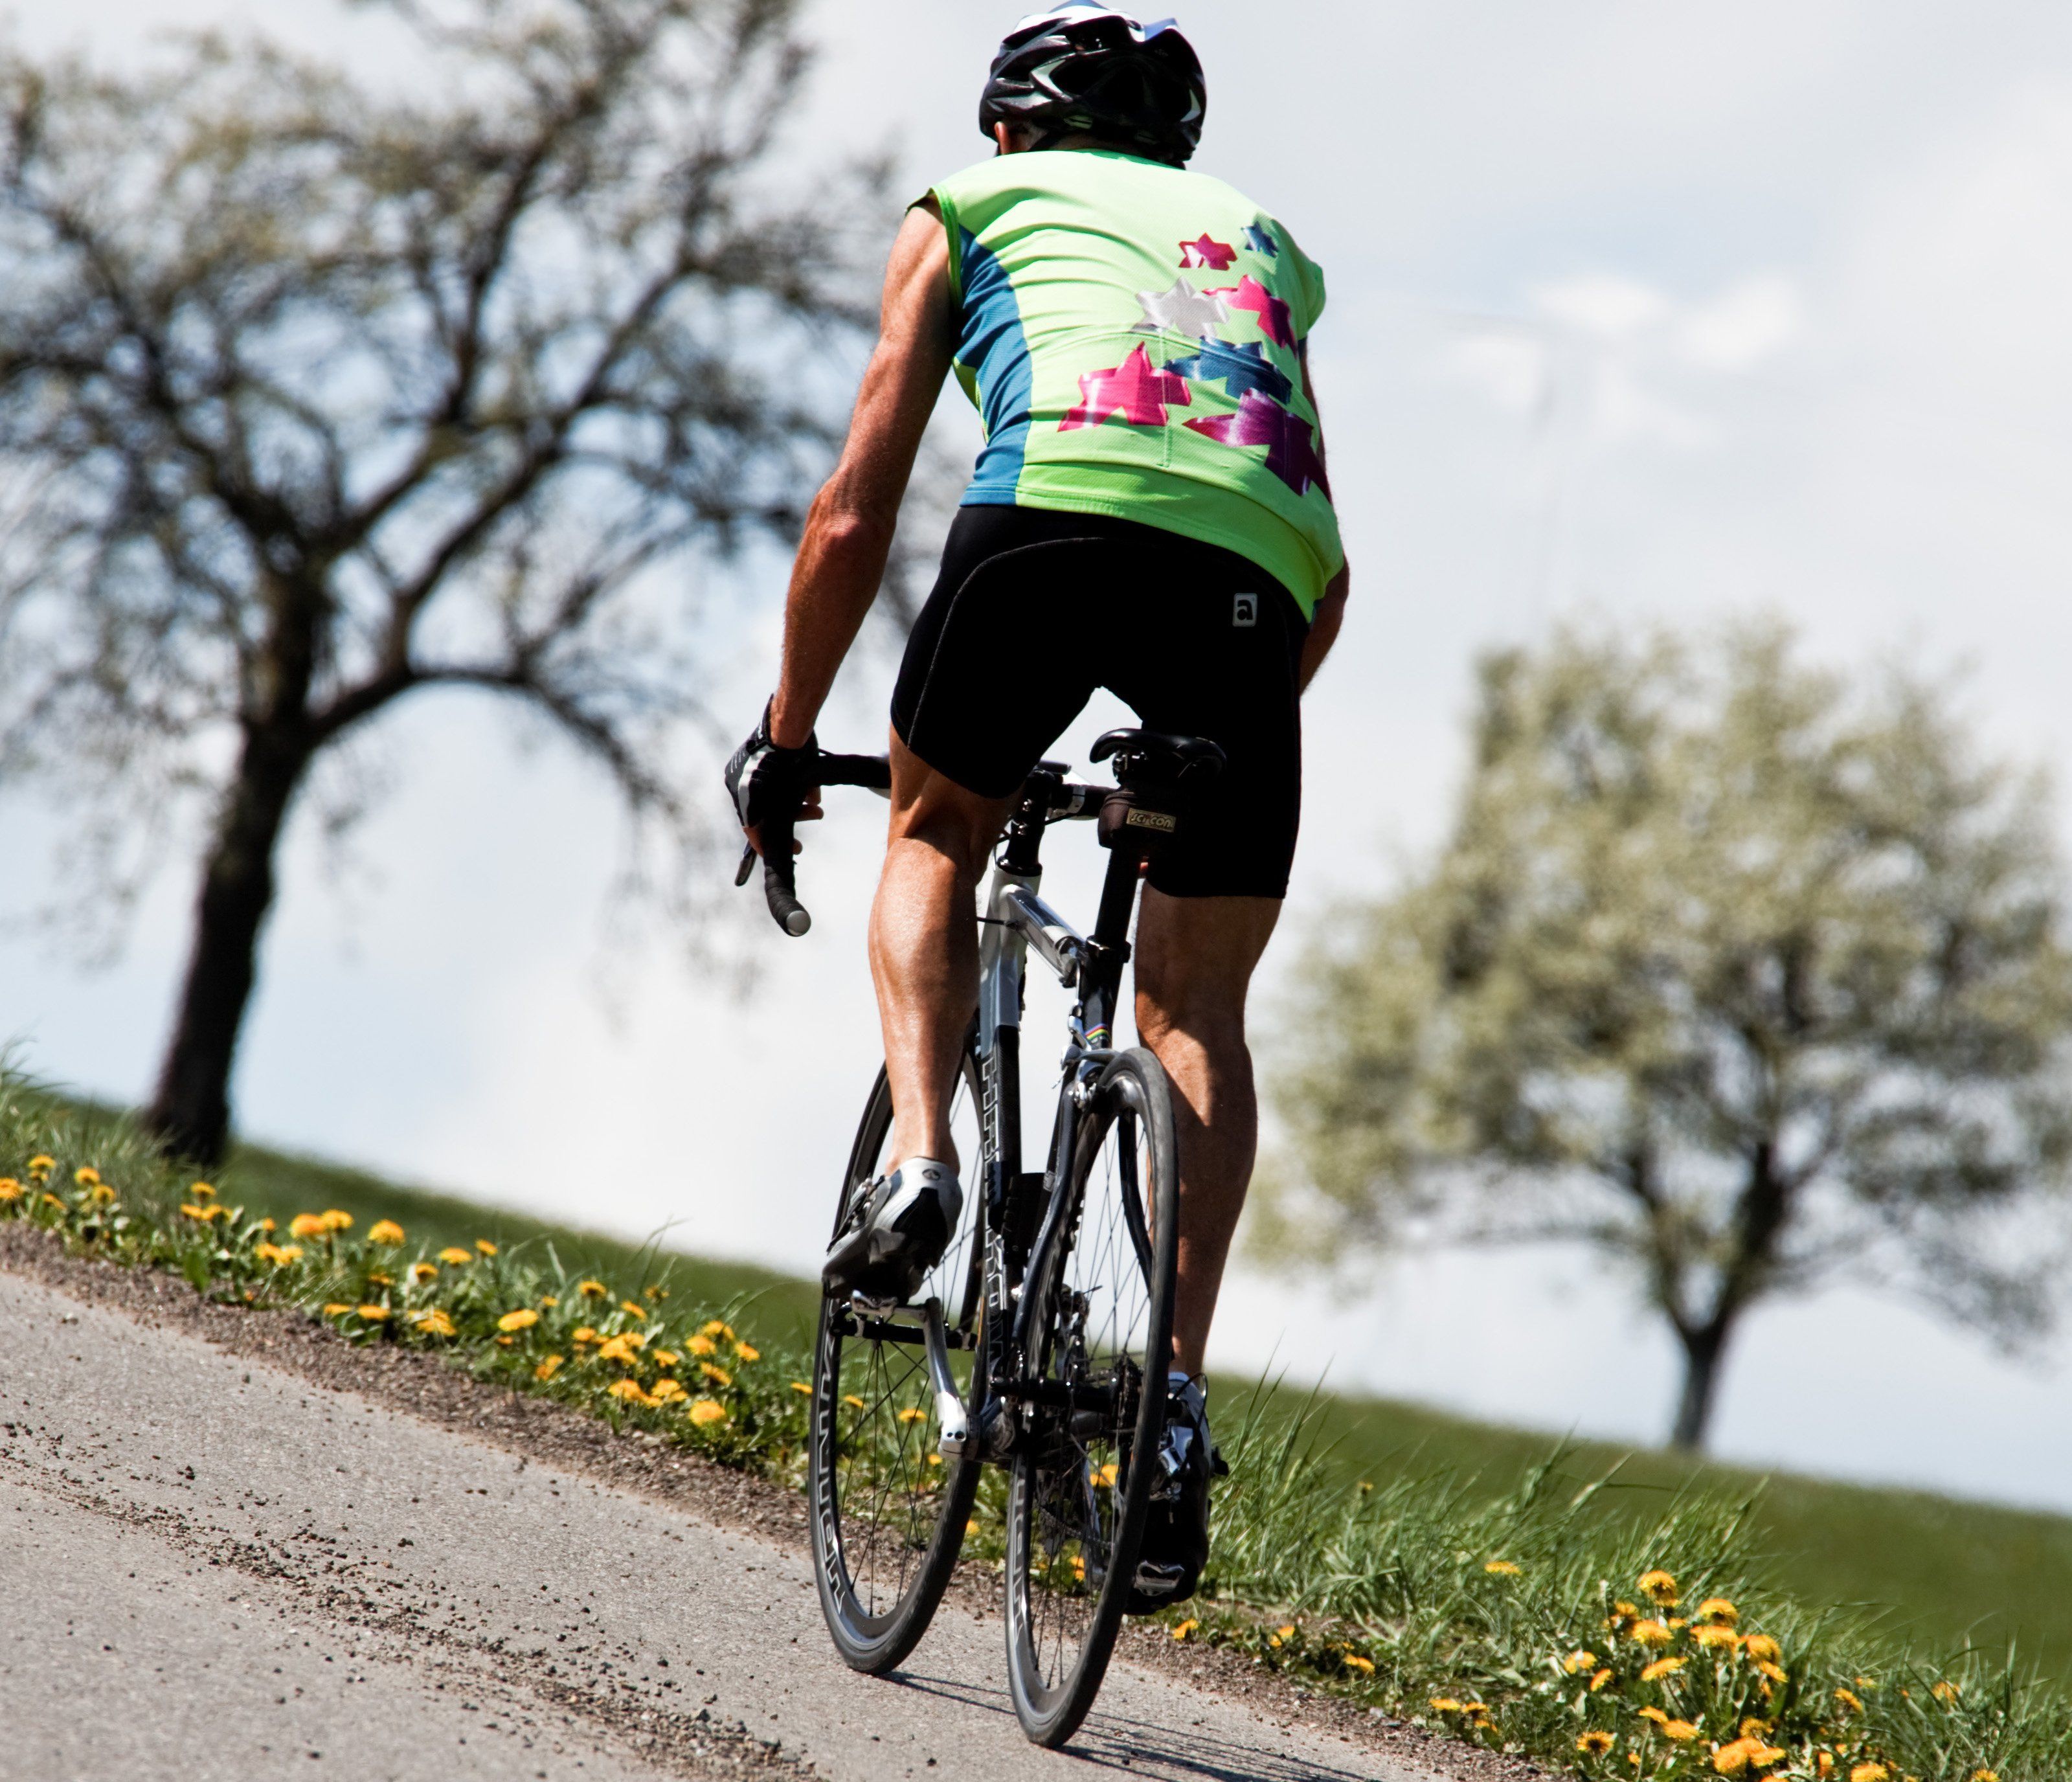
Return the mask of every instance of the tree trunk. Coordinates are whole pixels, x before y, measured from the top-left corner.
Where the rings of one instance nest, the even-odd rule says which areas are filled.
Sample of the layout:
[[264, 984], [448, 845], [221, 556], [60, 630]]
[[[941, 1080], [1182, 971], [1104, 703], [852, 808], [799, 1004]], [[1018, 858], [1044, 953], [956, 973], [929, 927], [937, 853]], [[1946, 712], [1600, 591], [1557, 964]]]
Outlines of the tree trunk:
[[230, 1123], [228, 1089], [240, 1030], [256, 978], [257, 941], [275, 892], [273, 857], [293, 795], [310, 759], [306, 743], [278, 730], [250, 729], [220, 814], [199, 895], [191, 956], [177, 1015], [146, 1124], [169, 1152], [208, 1166], [221, 1160]]
[[1723, 1314], [1696, 1330], [1679, 1330], [1687, 1361], [1681, 1397], [1670, 1441], [1674, 1448], [1694, 1452], [1703, 1451], [1715, 1406], [1719, 1372], [1731, 1331], [1732, 1320]]

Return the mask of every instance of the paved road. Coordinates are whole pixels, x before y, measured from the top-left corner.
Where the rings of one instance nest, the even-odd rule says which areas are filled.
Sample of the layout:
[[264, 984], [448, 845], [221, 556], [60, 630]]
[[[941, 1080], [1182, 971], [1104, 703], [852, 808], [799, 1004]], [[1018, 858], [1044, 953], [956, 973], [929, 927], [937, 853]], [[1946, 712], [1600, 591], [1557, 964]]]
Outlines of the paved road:
[[1000, 1782], [1118, 1769], [1167, 1782], [1409, 1782], [1386, 1758], [1119, 1664], [1071, 1754], [1041, 1753], [1022, 1740], [1002, 1689], [999, 1624], [947, 1610], [898, 1681], [870, 1681], [846, 1671], [828, 1647], [804, 1558], [391, 1411], [0, 1273], [0, 1779], [18, 1782], [233, 1782], [337, 1773], [357, 1781], [771, 1775], [801, 1763], [832, 1782], [948, 1776]]

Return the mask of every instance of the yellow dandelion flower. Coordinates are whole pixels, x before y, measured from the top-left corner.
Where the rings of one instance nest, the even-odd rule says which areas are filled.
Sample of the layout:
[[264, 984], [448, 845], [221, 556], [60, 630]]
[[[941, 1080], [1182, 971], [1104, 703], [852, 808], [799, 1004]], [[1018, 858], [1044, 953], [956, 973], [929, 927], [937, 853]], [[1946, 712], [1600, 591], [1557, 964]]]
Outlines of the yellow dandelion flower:
[[1753, 1747], [1749, 1753], [1749, 1762], [1752, 1766], [1759, 1768], [1767, 1768], [1781, 1761], [1788, 1755], [1785, 1748], [1770, 1746], [1758, 1739], [1753, 1742]]
[[1886, 1765], [1874, 1760], [1854, 1765], [1849, 1772], [1850, 1782], [1888, 1782], [1890, 1772]]
[[417, 1328], [430, 1335], [442, 1338], [451, 1338], [457, 1334], [456, 1327], [450, 1315], [442, 1309], [435, 1308], [418, 1312], [413, 1320]]
[[1601, 1669], [1593, 1676], [1589, 1686], [1590, 1693], [1597, 1693], [1603, 1689], [1612, 1679], [1614, 1673], [1610, 1668]]
[[1490, 1711], [1486, 1705], [1478, 1701], [1472, 1701], [1464, 1704], [1462, 1711], [1467, 1714], [1486, 1719]]
[[342, 1315], [351, 1313], [355, 1309], [350, 1303], [329, 1303], [322, 1307], [323, 1315], [327, 1317]]
[[1677, 1585], [1672, 1575], [1657, 1567], [1644, 1574], [1638, 1581], [1638, 1589], [1657, 1607], [1675, 1607], [1679, 1600]]
[[332, 1233], [351, 1230], [355, 1222], [351, 1214], [339, 1209], [328, 1209], [320, 1216], [325, 1230]]
[[1740, 1645], [1741, 1637], [1733, 1628], [1721, 1625], [1707, 1625], [1694, 1628], [1692, 1636], [1695, 1641], [1700, 1648], [1707, 1649], [1733, 1649]]
[[725, 1422], [728, 1418], [728, 1414], [723, 1406], [710, 1397], [701, 1397], [693, 1400], [687, 1412], [693, 1424], [701, 1426]]
[[[701, 1362], [699, 1365], [699, 1372], [705, 1378], [722, 1387], [730, 1387], [734, 1384], [733, 1377], [726, 1369], [708, 1362]], [[915, 1416], [923, 1416], [926, 1414], [916, 1412]]]
[[637, 1381], [628, 1378], [619, 1381], [609, 1389], [608, 1395], [619, 1399], [649, 1405], [653, 1402]]
[[571, 1341], [579, 1346], [599, 1341], [598, 1333], [592, 1327], [586, 1325], [578, 1327], [572, 1332]]
[[[967, 1537], [977, 1534], [979, 1525], [976, 1518], [969, 1518], [967, 1522], [965, 1532]], [[1996, 1777], [1994, 1782], [1997, 1782]]]
[[1774, 1682], [1782, 1684], [1788, 1681], [1787, 1673], [1782, 1666], [1766, 1661], [1760, 1661], [1756, 1667], [1762, 1674]]
[[27, 1168], [32, 1176], [39, 1178], [48, 1175], [55, 1168], [55, 1159], [49, 1155], [40, 1154], [30, 1159]]
[[1630, 1629], [1629, 1636], [1636, 1642], [1646, 1646], [1659, 1648], [1667, 1646], [1672, 1638], [1671, 1632], [1663, 1621], [1651, 1619], [1639, 1621]]
[[558, 1297], [553, 1294], [542, 1295], [540, 1303], [543, 1308], [557, 1307], [559, 1302]]
[[1675, 1742], [1690, 1742], [1696, 1738], [1699, 1728], [1694, 1724], [1684, 1719], [1669, 1719], [1662, 1723], [1660, 1730], [1664, 1737]]
[[734, 1353], [738, 1360], [745, 1363], [751, 1363], [761, 1359], [760, 1351], [746, 1343], [737, 1341], [734, 1344]]
[[1486, 1574], [1510, 1576], [1521, 1575], [1522, 1568], [1515, 1563], [1502, 1560], [1492, 1560], [1486, 1563], [1483, 1569]]
[[1975, 1771], [1970, 1782], [2001, 1782], [1996, 1771], [1988, 1768], [1981, 1768]]
[[24, 1191], [19, 1181], [13, 1177], [0, 1177], [0, 1203], [14, 1201], [22, 1198]]
[[1348, 1668], [1357, 1670], [1366, 1675], [1372, 1675], [1375, 1668], [1372, 1660], [1360, 1655], [1349, 1652], [1344, 1655], [1343, 1662]]
[[1198, 1619], [1189, 1618], [1175, 1625], [1172, 1630], [1172, 1638], [1177, 1641], [1183, 1641], [1198, 1628], [1199, 1624]]
[[709, 1356], [717, 1354], [717, 1347], [711, 1338], [701, 1333], [689, 1337], [684, 1345], [687, 1352], [694, 1356]]
[[255, 1228], [258, 1231], [270, 1234], [277, 1228], [275, 1220], [270, 1217], [264, 1217], [256, 1222]]
[[290, 1226], [290, 1235], [298, 1238], [315, 1238], [327, 1235], [329, 1230], [320, 1214], [302, 1213], [296, 1216], [291, 1220]]
[[397, 1245], [405, 1241], [405, 1233], [403, 1227], [393, 1220], [384, 1219], [376, 1222], [368, 1233], [368, 1242], [380, 1245]]
[[550, 1381], [564, 1364], [565, 1358], [562, 1354], [557, 1352], [548, 1355], [534, 1368], [533, 1373], [536, 1379], [543, 1381]]
[[1743, 1647], [1750, 1659], [1758, 1662], [1776, 1663], [1781, 1661], [1781, 1649], [1778, 1643], [1772, 1636], [1761, 1634], [1752, 1634], [1746, 1636]]
[[1768, 1734], [1772, 1729], [1771, 1722], [1753, 1717], [1746, 1717], [1742, 1719], [1738, 1728], [1738, 1735], [1743, 1738], [1759, 1738]]
[[633, 1346], [628, 1344], [624, 1335], [614, 1336], [605, 1341], [598, 1348], [596, 1360], [632, 1363], [636, 1358]]
[[101, 1179], [97, 1170], [89, 1165], [76, 1169], [74, 1173], [75, 1183], [80, 1187], [88, 1187], [98, 1183]]
[[1576, 1648], [1563, 1661], [1564, 1669], [1569, 1674], [1572, 1675], [1595, 1665], [1597, 1655], [1586, 1648]]
[[[113, 1204], [117, 1197], [114, 1188], [104, 1182], [95, 1185], [91, 1190], [90, 1198], [95, 1204], [105, 1206]], [[228, 1216], [228, 1208], [220, 1208], [225, 1216]]]
[[539, 1322], [539, 1313], [535, 1310], [528, 1307], [515, 1309], [503, 1315], [498, 1319], [498, 1329], [508, 1332], [516, 1332], [530, 1327]]
[[62, 1213], [66, 1210], [64, 1203], [54, 1194], [46, 1191], [41, 1197], [42, 1204]]
[[438, 1261], [450, 1266], [457, 1267], [471, 1263], [475, 1259], [471, 1253], [457, 1246], [448, 1246], [438, 1252]]
[[1669, 1718], [1666, 1711], [1658, 1707], [1649, 1706], [1643, 1706], [1638, 1710], [1640, 1718], [1648, 1720], [1658, 1725], [1665, 1725]]
[[1429, 1703], [1431, 1709], [1441, 1713], [1459, 1713], [1462, 1711], [1462, 1704], [1457, 1700], [1449, 1698], [1430, 1698]]
[[865, 1401], [861, 1397], [853, 1394], [845, 1394], [843, 1397], [843, 1403], [859, 1410], [865, 1409]]
[[1275, 1638], [1285, 1640], [1294, 1636], [1297, 1630], [1295, 1624], [1291, 1624], [1284, 1625], [1276, 1630]]
[[1816, 1753], [1816, 1775], [1823, 1779], [1832, 1775], [1836, 1760], [1832, 1752], [1824, 1750]]
[[794, 1381], [790, 1383], [791, 1390], [801, 1395], [810, 1396], [812, 1389], [808, 1382], [799, 1381]]
[[609, 1295], [609, 1290], [602, 1282], [592, 1279], [586, 1279], [579, 1283], [578, 1292], [583, 1298], [606, 1298]]
[[644, 1320], [648, 1315], [645, 1308], [631, 1300], [621, 1301], [619, 1309], [635, 1319]]
[[1749, 1763], [1754, 1750], [1759, 1747], [1759, 1742], [1743, 1737], [1719, 1746], [1712, 1754], [1712, 1766], [1717, 1773], [1728, 1776], [1737, 1774]]
[[1937, 1681], [1932, 1687], [1930, 1693], [1933, 1698], [1947, 1706], [1956, 1702], [1961, 1692], [1959, 1685], [1947, 1679]]
[[689, 1396], [685, 1388], [677, 1381], [672, 1378], [658, 1381], [651, 1396], [659, 1403], [668, 1403]]
[[1119, 1475], [1118, 1463], [1110, 1461], [1095, 1471], [1090, 1481], [1096, 1488], [1112, 1489], [1116, 1486]]
[[1591, 1757], [1601, 1757], [1609, 1753], [1614, 1747], [1614, 1739], [1611, 1732], [1598, 1729], [1593, 1729], [1584, 1733], [1577, 1739], [1575, 1747], [1577, 1751]]
[[357, 1314], [362, 1319], [369, 1322], [380, 1322], [387, 1319], [390, 1315], [389, 1308], [384, 1306], [370, 1303], [360, 1305], [356, 1309]]
[[384, 1287], [389, 1287], [393, 1286], [393, 1278], [384, 1273], [378, 1271], [370, 1271], [367, 1278], [370, 1283]]
[[681, 1358], [675, 1352], [665, 1348], [658, 1348], [652, 1352], [652, 1358], [658, 1368], [667, 1369], [676, 1368]]
[[1672, 1675], [1684, 1667], [1687, 1661], [1680, 1657], [1665, 1656], [1653, 1661], [1645, 1667], [1641, 1673], [1641, 1681], [1652, 1682]]
[[1837, 1687], [1834, 1692], [1834, 1698], [1839, 1705], [1849, 1710], [1860, 1712], [1863, 1706], [1860, 1698], [1851, 1690], [1844, 1687]]
[[178, 1208], [182, 1216], [208, 1224], [213, 1217], [212, 1211], [191, 1203], [182, 1203]]
[[715, 1319], [709, 1321], [702, 1327], [701, 1333], [709, 1337], [722, 1338], [730, 1342], [737, 1340], [736, 1333], [730, 1325], [722, 1320]]
[[196, 1181], [191, 1183], [188, 1192], [192, 1198], [205, 1200], [215, 1198], [217, 1191], [213, 1185], [205, 1181]]
[[897, 1414], [898, 1420], [903, 1423], [911, 1423], [925, 1421], [927, 1414], [920, 1409], [909, 1406], [902, 1410]]
[[410, 1279], [415, 1282], [421, 1282], [436, 1278], [438, 1273], [438, 1266], [432, 1263], [421, 1261], [413, 1265], [409, 1271]]
[[1699, 1621], [1714, 1621], [1732, 1625], [1737, 1623], [1739, 1612], [1736, 1605], [1729, 1599], [1716, 1596], [1706, 1599], [1699, 1605], [1693, 1619]]
[[643, 1297], [651, 1299], [657, 1299], [668, 1298], [670, 1291], [668, 1286], [658, 1283], [649, 1285], [643, 1290]]
[[499, 1254], [499, 1246], [490, 1240], [479, 1237], [475, 1243], [475, 1248], [482, 1256], [492, 1257]]

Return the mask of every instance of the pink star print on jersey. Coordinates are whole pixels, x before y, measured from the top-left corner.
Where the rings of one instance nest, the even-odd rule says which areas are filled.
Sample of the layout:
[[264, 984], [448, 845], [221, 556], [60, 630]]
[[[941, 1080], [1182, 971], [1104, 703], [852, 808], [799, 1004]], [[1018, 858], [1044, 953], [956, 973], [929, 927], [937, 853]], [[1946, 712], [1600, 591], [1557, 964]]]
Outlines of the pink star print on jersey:
[[1230, 308], [1256, 312], [1262, 333], [1278, 344], [1293, 346], [1290, 307], [1248, 274], [1244, 276], [1236, 287], [1219, 287], [1203, 294], [1225, 298]]
[[1233, 246], [1214, 241], [1205, 233], [1195, 241], [1181, 243], [1182, 267], [1206, 268], [1218, 271], [1227, 270], [1234, 264], [1237, 251]]
[[1191, 394], [1185, 378], [1153, 368], [1144, 346], [1136, 347], [1120, 367], [1082, 374], [1079, 380], [1082, 400], [1059, 422], [1059, 431], [1097, 425], [1113, 414], [1133, 426], [1162, 426], [1168, 423], [1167, 405], [1191, 405]]
[[1197, 418], [1186, 422], [1186, 427], [1231, 447], [1267, 445], [1266, 468], [1285, 482], [1298, 496], [1305, 494], [1313, 484], [1330, 495], [1324, 467], [1314, 446], [1312, 425], [1272, 399], [1247, 389], [1235, 414]]

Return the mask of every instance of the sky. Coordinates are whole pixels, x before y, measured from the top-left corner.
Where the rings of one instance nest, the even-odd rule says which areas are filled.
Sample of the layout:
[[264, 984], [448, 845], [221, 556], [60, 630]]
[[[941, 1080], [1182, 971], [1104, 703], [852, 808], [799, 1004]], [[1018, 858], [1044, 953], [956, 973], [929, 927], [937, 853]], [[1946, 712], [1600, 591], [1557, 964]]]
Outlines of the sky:
[[[1355, 584], [1344, 642], [1307, 703], [1306, 825], [1285, 928], [1260, 977], [1268, 1029], [1302, 936], [1343, 895], [1383, 888], [1441, 836], [1461, 775], [1474, 656], [1566, 621], [1686, 626], [1782, 612], [1820, 661], [1963, 670], [1964, 706], [1994, 749], [2066, 772], [2072, 724], [2060, 687], [2072, 644], [2072, 11], [2044, 1], [1798, 0], [1736, 6], [1315, 0], [1278, 15], [1235, 0], [1194, 0], [1180, 15], [1209, 71], [1211, 111], [1198, 167], [1244, 187], [1326, 267], [1331, 298], [1312, 351]], [[380, 752], [410, 768], [340, 862], [306, 820], [292, 833], [235, 1091], [247, 1133], [603, 1228], [805, 1271], [816, 1262], [877, 1038], [861, 941], [882, 809], [860, 795], [836, 806], [803, 871], [817, 925], [798, 943], [750, 921], [716, 931], [716, 945], [761, 973], [744, 998], [652, 928], [621, 932], [607, 899], [621, 833], [606, 787], [557, 747], [528, 747], [483, 702], [457, 695], [399, 711]], [[1671, 1344], [1587, 1256], [1547, 1250], [1382, 1262], [1340, 1297], [1242, 1270], [1228, 1290], [1211, 1357], [1548, 1429], [1650, 1441], [1665, 1428], [1677, 1377]], [[1906, 1307], [1850, 1291], [1761, 1311], [1729, 1363], [1714, 1447], [1736, 1459], [2072, 1508], [2072, 1335], [2012, 1361]], [[909, 191], [980, 156], [975, 97], [992, 45], [1022, 9], [983, 0], [902, 0], [896, 11], [824, 3], [808, 13], [823, 51], [800, 156], [892, 143]], [[118, 961], [92, 973], [35, 935], [0, 929], [0, 1027], [41, 1073], [125, 1098], [146, 1092], [181, 962], [192, 868], [175, 861], [139, 908]], [[18, 23], [20, 42], [130, 58], [154, 25], [259, 18], [379, 80], [389, 39], [365, 13], [206, 0], [79, 0]], [[780, 566], [769, 565], [734, 639], [728, 727], [746, 729], [771, 678]], [[853, 663], [820, 728], [830, 747], [877, 747], [892, 665], [883, 650]], [[1100, 860], [1074, 835], [1054, 849], [1046, 895], [1090, 915]], [[49, 817], [3, 800], [18, 893], [61, 839]], [[1121, 709], [1097, 704], [1056, 751], [1075, 760]], [[1027, 1053], [1039, 1060], [1063, 1012], [1056, 998], [1032, 1009]], [[939, 419], [953, 442], [976, 438], [952, 390]]]

